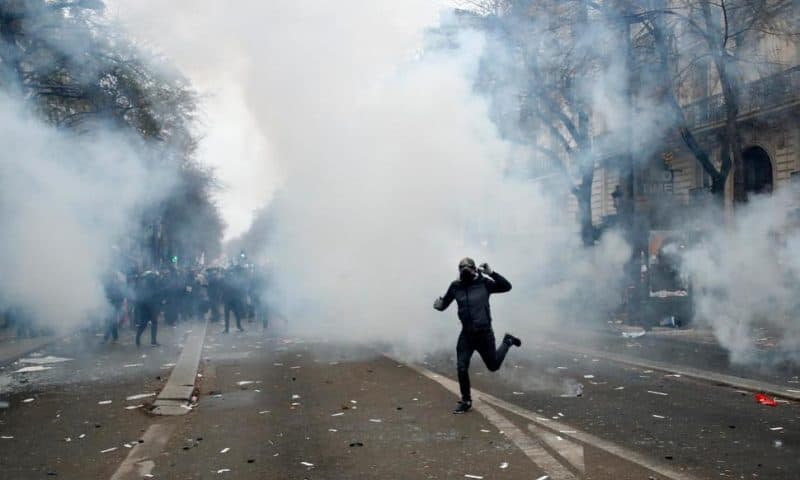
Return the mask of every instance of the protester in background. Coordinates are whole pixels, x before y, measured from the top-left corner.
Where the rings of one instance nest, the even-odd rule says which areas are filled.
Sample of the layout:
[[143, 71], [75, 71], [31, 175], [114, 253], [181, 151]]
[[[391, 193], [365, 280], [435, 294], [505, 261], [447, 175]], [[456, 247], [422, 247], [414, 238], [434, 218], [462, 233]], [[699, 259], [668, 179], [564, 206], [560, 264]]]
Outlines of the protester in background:
[[107, 343], [110, 339], [116, 343], [119, 337], [118, 330], [119, 323], [125, 298], [125, 293], [126, 283], [124, 275], [120, 272], [112, 272], [106, 279], [104, 283], [104, 288], [107, 300], [111, 306], [111, 311], [106, 317], [106, 325], [103, 342], [101, 343]]
[[139, 348], [141, 336], [149, 323], [151, 328], [151, 346], [158, 346], [157, 338], [158, 318], [161, 311], [163, 299], [163, 285], [158, 271], [145, 271], [138, 277], [136, 286], [135, 297], [135, 312], [137, 328], [135, 343]]
[[226, 272], [224, 278], [222, 291], [223, 295], [224, 311], [225, 328], [223, 333], [229, 333], [229, 318], [231, 313], [235, 316], [237, 328], [240, 332], [244, 331], [241, 325], [241, 320], [245, 313], [245, 300], [247, 292], [247, 281], [245, 268], [241, 265], [236, 265], [229, 268]]
[[461, 399], [453, 413], [458, 414], [468, 412], [472, 406], [468, 371], [472, 355], [477, 350], [489, 371], [497, 371], [502, 364], [509, 349], [513, 345], [518, 347], [522, 344], [518, 338], [506, 333], [499, 347], [495, 347], [495, 338], [491, 323], [489, 300], [490, 294], [509, 292], [512, 287], [509, 281], [484, 263], [478, 269], [471, 258], [464, 258], [458, 263], [459, 278], [451, 283], [445, 295], [434, 302], [434, 309], [444, 311], [455, 299], [458, 307], [458, 316], [462, 324], [462, 329], [457, 342], [457, 371], [461, 395]]

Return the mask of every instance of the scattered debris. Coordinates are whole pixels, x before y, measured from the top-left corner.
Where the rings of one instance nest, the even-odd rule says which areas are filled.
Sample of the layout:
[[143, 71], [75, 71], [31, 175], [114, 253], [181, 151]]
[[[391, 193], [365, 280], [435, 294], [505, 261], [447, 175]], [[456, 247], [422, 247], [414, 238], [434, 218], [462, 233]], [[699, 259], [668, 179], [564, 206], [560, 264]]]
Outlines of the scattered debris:
[[3, 435], [5, 436], [0, 436], [0, 439], [7, 440], [12, 439], [15, 437], [13, 436], [9, 436]]
[[86, 434], [82, 434], [77, 437], [80, 439], [82, 439], [86, 437]]
[[589, 374], [582, 376], [586, 379], [591, 379], [595, 378], [595, 376], [591, 374]]
[[614, 390], [624, 390], [625, 387], [623, 386], [617, 386], [619, 387], [615, 387]]
[[337, 412], [339, 413], [335, 413], [331, 415], [332, 417], [343, 416], [344, 414], [344, 412]]
[[103, 400], [98, 402], [98, 405], [106, 405], [111, 404], [114, 402], [111, 400]]
[[770, 430], [773, 431], [779, 431], [783, 430], [783, 427], [771, 427]]
[[154, 396], [157, 394], [155, 393], [142, 393], [144, 394], [139, 394], [126, 397], [126, 400], [129, 401], [137, 400]]
[[230, 448], [228, 447], [223, 448], [219, 453], [222, 454], [224, 454], [228, 452], [229, 450], [230, 452]]
[[259, 415], [271, 413], [270, 412], [269, 410], [266, 410], [258, 412]]
[[231, 470], [227, 468], [225, 468], [217, 470], [216, 474], [221, 474], [226, 473], [231, 471]]
[[249, 385], [255, 383], [255, 381], [243, 380], [245, 381], [240, 381], [236, 383], [239, 386], [244, 386]]
[[302, 461], [304, 462], [300, 462], [301, 465], [308, 467], [313, 467], [314, 465], [313, 463]]
[[622, 337], [625, 338], [639, 338], [645, 335], [645, 330], [640, 330], [642, 331], [628, 332], [622, 332]]
[[507, 469], [509, 465], [509, 463], [507, 462], [502, 462], [499, 467], [501, 469]]
[[651, 415], [655, 418], [661, 419], [665, 419], [666, 417], [661, 415], [653, 414]]
[[107, 453], [112, 452], [118, 449], [118, 447], [112, 447], [101, 451], [100, 453]]
[[52, 369], [52, 367], [41, 366], [37, 365], [38, 366], [33, 366], [23, 367], [15, 371], [11, 372], [12, 373], [28, 373], [44, 371]]
[[536, 480], [546, 480], [550, 478], [548, 475], [544, 475], [542, 476], [537, 478]]
[[127, 406], [124, 408], [127, 410], [133, 410], [138, 409], [144, 407], [144, 405], [142, 404], [137, 404], [139, 405]]
[[763, 393], [756, 393], [755, 398], [756, 402], [762, 405], [770, 406], [774, 407], [777, 406], [777, 402], [772, 398]]
[[327, 430], [330, 432], [331, 432], [335, 433], [339, 431], [336, 429], [331, 428]]
[[126, 364], [122, 367], [126, 368], [130, 368], [141, 367], [145, 365], [142, 363], [135, 363], [133, 364]]
[[484, 429], [479, 430], [484, 433], [490, 433], [490, 430]]
[[290, 397], [294, 400], [300, 399], [301, 397], [301, 396], [297, 394], [294, 394]]
[[481, 480], [485, 477], [476, 475], [469, 474], [465, 474], [464, 477], [467, 478], [479, 480]]
[[34, 401], [36, 399], [32, 398], [27, 398], [22, 401], [22, 403], [30, 403]]
[[380, 419], [371, 419], [373, 418], [369, 419], [370, 422], [376, 423], [380, 423], [383, 421]]
[[655, 391], [647, 390], [647, 394], [648, 393], [656, 395], [664, 396], [668, 396], [668, 394], [667, 393]]
[[19, 360], [20, 363], [24, 363], [36, 365], [42, 365], [59, 363], [70, 361], [74, 359], [61, 357], [51, 356], [45, 356], [47, 357], [28, 358], [24, 358]]
[[783, 446], [783, 442], [780, 440], [775, 440], [773, 443], [774, 447], [779, 448]]
[[512, 393], [515, 395], [524, 395], [524, 392], [520, 392], [514, 391]]

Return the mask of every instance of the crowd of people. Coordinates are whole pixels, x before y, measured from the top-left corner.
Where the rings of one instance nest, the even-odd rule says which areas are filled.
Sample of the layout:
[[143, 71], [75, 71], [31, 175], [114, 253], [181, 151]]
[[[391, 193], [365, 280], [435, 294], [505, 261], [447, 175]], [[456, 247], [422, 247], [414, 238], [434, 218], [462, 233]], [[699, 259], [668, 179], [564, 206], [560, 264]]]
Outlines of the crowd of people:
[[[108, 312], [102, 321], [103, 342], [116, 342], [119, 338], [120, 328], [128, 327], [134, 330], [136, 346], [140, 346], [142, 337], [149, 327], [151, 345], [158, 346], [158, 326], [161, 321], [172, 327], [180, 322], [199, 321], [224, 322], [224, 333], [228, 333], [233, 319], [237, 330], [244, 331], [243, 321], [260, 323], [263, 328], [267, 328], [270, 318], [266, 301], [262, 298], [267, 286], [266, 271], [242, 262], [228, 267], [201, 267], [181, 268], [175, 262], [165, 269], [133, 269], [126, 274], [121, 271], [110, 272], [103, 281], [104, 292], [109, 305]], [[7, 308], [0, 312], [0, 326], [11, 332], [15, 328], [17, 337], [30, 337], [50, 333], [37, 326], [37, 322], [21, 308]]]

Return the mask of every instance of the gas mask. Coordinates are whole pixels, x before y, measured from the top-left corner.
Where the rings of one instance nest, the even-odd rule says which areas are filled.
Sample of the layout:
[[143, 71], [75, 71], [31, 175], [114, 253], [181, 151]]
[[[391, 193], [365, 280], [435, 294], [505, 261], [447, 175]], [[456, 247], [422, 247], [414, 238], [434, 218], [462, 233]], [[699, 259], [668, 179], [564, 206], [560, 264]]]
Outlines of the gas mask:
[[467, 257], [461, 260], [458, 267], [459, 271], [459, 277], [461, 281], [467, 282], [472, 281], [476, 279], [478, 275], [477, 269], [475, 263], [472, 259]]

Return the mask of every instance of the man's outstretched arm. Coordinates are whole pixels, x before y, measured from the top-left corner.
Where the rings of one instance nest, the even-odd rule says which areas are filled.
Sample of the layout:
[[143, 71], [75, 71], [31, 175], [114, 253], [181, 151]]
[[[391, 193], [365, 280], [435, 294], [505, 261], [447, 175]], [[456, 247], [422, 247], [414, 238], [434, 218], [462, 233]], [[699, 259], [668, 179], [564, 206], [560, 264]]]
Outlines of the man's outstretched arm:
[[436, 299], [433, 306], [435, 310], [443, 311], [447, 309], [454, 299], [453, 288], [452, 283], [447, 291], [445, 295]]

